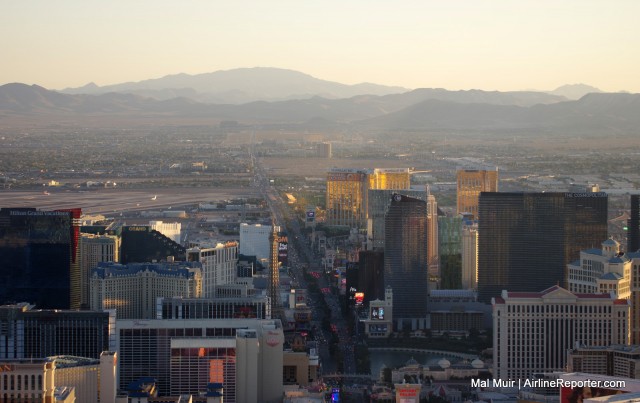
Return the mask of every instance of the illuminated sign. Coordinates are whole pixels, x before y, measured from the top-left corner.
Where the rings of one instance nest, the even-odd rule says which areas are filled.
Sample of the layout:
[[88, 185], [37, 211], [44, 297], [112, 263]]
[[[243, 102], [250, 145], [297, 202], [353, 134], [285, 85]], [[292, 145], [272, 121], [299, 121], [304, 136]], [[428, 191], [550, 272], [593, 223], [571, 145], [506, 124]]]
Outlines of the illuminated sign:
[[270, 346], [270, 347], [274, 347], [280, 344], [280, 334], [277, 332], [269, 331], [266, 336], [266, 344]]
[[148, 228], [150, 227], [142, 226], [130, 226], [124, 228], [128, 231], [144, 231], [144, 232], [148, 231]]
[[565, 197], [570, 198], [574, 198], [578, 197], [583, 198], [594, 198], [607, 197], [607, 193], [605, 192], [590, 192], [588, 193], [564, 193]]
[[355, 299], [356, 305], [362, 305], [364, 298], [364, 293], [362, 292], [356, 292], [355, 295]]
[[374, 320], [384, 320], [385, 311], [385, 307], [372, 307], [371, 310], [371, 319]]

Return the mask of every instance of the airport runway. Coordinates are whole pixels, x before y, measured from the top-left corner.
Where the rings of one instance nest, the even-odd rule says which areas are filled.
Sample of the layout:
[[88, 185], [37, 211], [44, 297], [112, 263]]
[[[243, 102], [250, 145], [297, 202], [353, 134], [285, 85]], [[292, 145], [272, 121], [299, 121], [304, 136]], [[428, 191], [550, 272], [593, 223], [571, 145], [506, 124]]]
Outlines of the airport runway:
[[211, 202], [236, 198], [262, 197], [256, 188], [168, 188], [146, 189], [120, 189], [114, 188], [83, 191], [46, 188], [42, 191], [27, 191], [4, 189], [0, 189], [0, 207], [33, 207], [44, 210], [50, 210], [72, 208], [82, 208], [83, 214], [111, 214], [125, 211], [148, 210], [174, 208], [184, 205], [206, 202]]

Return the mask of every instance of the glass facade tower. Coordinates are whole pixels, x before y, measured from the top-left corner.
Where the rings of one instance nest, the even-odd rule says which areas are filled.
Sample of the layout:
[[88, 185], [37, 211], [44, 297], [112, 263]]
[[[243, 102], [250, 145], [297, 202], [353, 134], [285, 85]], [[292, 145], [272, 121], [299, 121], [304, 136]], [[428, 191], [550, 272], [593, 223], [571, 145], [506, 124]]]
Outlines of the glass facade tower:
[[579, 258], [580, 250], [599, 247], [603, 239], [607, 239], [607, 212], [608, 198], [605, 192], [583, 193], [504, 193], [482, 192], [479, 199], [478, 295], [480, 301], [487, 302], [500, 295], [502, 290], [513, 292], [534, 292], [556, 285], [566, 287], [566, 264]]
[[391, 287], [394, 293], [393, 306], [393, 317], [399, 328], [409, 328], [413, 329], [424, 328], [427, 314], [428, 284], [427, 235], [427, 206], [425, 201], [398, 194], [394, 194], [385, 218], [385, 243], [384, 262], [385, 272], [384, 276], [385, 288]]
[[0, 303], [29, 302], [43, 309], [58, 309], [79, 308], [82, 301], [79, 253], [79, 220], [81, 213], [80, 209], [45, 211], [28, 208], [1, 208], [0, 213]]

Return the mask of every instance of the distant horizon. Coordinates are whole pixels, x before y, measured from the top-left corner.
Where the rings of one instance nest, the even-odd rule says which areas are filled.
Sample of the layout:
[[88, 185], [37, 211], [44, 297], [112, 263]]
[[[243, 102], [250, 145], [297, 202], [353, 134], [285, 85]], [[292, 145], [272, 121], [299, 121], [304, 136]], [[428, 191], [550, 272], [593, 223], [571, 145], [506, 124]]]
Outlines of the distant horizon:
[[347, 85], [353, 85], [368, 84], [404, 88], [408, 91], [420, 89], [441, 89], [449, 91], [471, 91], [476, 90], [490, 92], [494, 91], [501, 92], [539, 92], [548, 93], [565, 86], [571, 86], [582, 85], [592, 87], [607, 93], [636, 93], [625, 89], [621, 89], [616, 91], [606, 91], [592, 84], [579, 82], [561, 84], [553, 88], [545, 89], [534, 88], [514, 89], [505, 89], [507, 90], [484, 88], [449, 88], [440, 86], [424, 87], [417, 87], [413, 88], [391, 83], [382, 83], [366, 81], [351, 83], [347, 83], [316, 76], [303, 71], [296, 70], [272, 66], [253, 66], [251, 67], [240, 67], [197, 73], [193, 73], [181, 72], [164, 74], [160, 76], [145, 78], [138, 80], [128, 80], [104, 84], [94, 81], [90, 81], [80, 85], [55, 88], [46, 86], [35, 82], [17, 82], [19, 81], [0, 83], [0, 86], [11, 84], [16, 84], [37, 85], [52, 91], [61, 91], [81, 88], [91, 84], [95, 85], [99, 88], [128, 83], [136, 83], [151, 80], [155, 80], [173, 76], [183, 75], [194, 76], [219, 72], [246, 69], [256, 69], [260, 68], [285, 70], [304, 74], [317, 79]]
[[182, 72], [193, 75], [253, 66], [272, 66], [302, 72], [321, 79], [351, 85], [364, 82], [409, 88], [442, 88], [453, 90], [519, 91], [534, 88], [540, 91], [550, 91], [566, 84], [584, 83], [606, 92], [640, 92], [640, 55], [638, 51], [640, 3], [636, 0], [620, 0], [613, 3], [602, 0], [504, 0], [476, 1], [406, 0], [395, 3], [354, 0], [346, 3], [335, 0], [316, 2], [247, 0], [243, 2], [187, 0], [179, 3], [169, 0], [141, 0], [133, 2], [104, 2], [97, 0], [63, 0], [56, 2], [0, 2], [0, 47], [3, 51], [3, 67], [0, 71], [0, 83], [21, 82], [53, 89], [76, 88], [94, 82], [101, 86], [152, 79]]

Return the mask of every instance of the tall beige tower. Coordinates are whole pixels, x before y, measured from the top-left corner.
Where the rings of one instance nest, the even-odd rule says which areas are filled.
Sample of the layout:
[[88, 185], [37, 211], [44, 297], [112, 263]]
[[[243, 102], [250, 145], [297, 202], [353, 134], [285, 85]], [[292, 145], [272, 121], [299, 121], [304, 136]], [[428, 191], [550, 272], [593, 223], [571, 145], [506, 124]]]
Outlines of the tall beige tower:
[[462, 254], [461, 258], [462, 262], [462, 287], [465, 289], [477, 289], [478, 263], [478, 237], [477, 224], [473, 225], [464, 225], [462, 231]]
[[438, 222], [437, 203], [435, 197], [430, 192], [428, 184], [426, 188], [427, 196], [427, 251], [428, 269], [429, 277], [433, 279], [440, 279], [440, 271], [438, 247]]
[[120, 237], [113, 235], [99, 235], [83, 233], [80, 239], [80, 271], [82, 276], [81, 281], [81, 304], [87, 307], [90, 305], [91, 274], [91, 270], [97, 267], [99, 262], [119, 262], [119, 253], [121, 241]]
[[327, 174], [326, 201], [326, 221], [328, 225], [348, 226], [354, 228], [365, 228], [366, 224], [368, 205], [368, 189], [410, 189], [410, 173], [408, 168], [345, 169], [333, 168]]
[[471, 213], [475, 219], [478, 219], [478, 209], [480, 192], [498, 192], [498, 168], [494, 170], [480, 170], [458, 169], [457, 172], [457, 214], [466, 213]]

